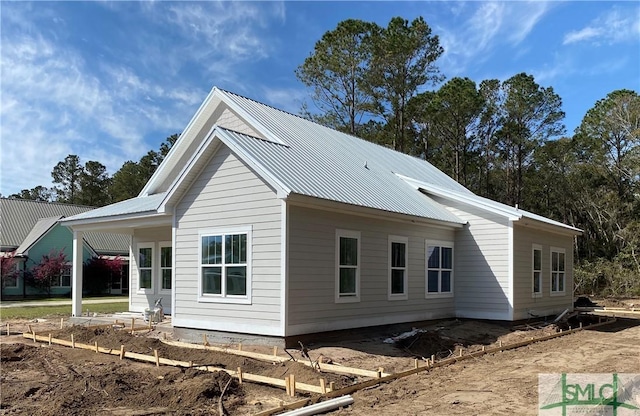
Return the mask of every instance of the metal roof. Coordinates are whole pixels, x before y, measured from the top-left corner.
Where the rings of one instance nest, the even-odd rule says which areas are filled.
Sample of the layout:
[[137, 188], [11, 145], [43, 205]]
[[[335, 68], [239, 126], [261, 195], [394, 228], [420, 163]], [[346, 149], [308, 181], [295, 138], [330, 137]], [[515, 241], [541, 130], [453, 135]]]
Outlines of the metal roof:
[[155, 213], [167, 193], [161, 193], [147, 196], [140, 196], [102, 207], [94, 209], [91, 211], [81, 213], [65, 219], [65, 221], [71, 221], [88, 219], [117, 216], [150, 212]]
[[[0, 247], [12, 250], [20, 247], [30, 234], [40, 219], [58, 216], [60, 218], [85, 213], [95, 209], [94, 207], [50, 202], [44, 202], [29, 200], [0, 198]], [[129, 247], [129, 238], [122, 235], [90, 232], [84, 235], [86, 241], [98, 254], [107, 253], [113, 254], [128, 253]]]

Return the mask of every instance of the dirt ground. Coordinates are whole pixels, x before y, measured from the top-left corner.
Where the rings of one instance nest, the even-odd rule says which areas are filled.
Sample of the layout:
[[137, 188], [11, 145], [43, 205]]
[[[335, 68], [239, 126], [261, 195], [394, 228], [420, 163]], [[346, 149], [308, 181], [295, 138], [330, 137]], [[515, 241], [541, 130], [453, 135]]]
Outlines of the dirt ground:
[[[68, 327], [59, 331], [59, 320], [38, 322], [11, 321], [12, 335], [0, 335], [0, 415], [192, 415], [217, 414], [220, 393], [230, 377], [225, 373], [215, 373], [143, 363], [85, 350], [35, 343], [19, 335], [30, 325], [38, 333], [68, 340], [72, 332], [76, 341], [118, 349], [123, 343], [128, 351], [152, 355], [155, 348], [162, 357], [232, 369], [242, 366], [243, 371], [281, 379], [288, 374], [295, 374], [298, 381], [317, 385], [321, 376], [340, 387], [368, 379], [363, 377], [318, 373], [306, 366], [293, 362], [282, 363], [264, 362], [217, 352], [179, 348], [160, 343], [158, 331], [132, 336], [122, 331]], [[447, 415], [537, 415], [537, 386], [539, 373], [577, 372], [617, 372], [640, 373], [640, 319], [623, 319], [611, 325], [584, 331], [505, 352], [488, 355], [421, 373], [353, 393], [354, 404], [334, 414], [369, 415], [373, 412], [382, 415], [412, 414]], [[355, 334], [350, 340], [328, 339], [321, 343], [307, 345], [312, 360], [321, 356], [335, 364], [373, 370], [383, 367], [385, 372], [391, 373], [413, 368], [415, 358], [435, 356], [439, 359], [458, 353], [460, 348], [472, 351], [500, 343], [504, 345], [557, 331], [555, 324], [524, 325], [513, 328], [503, 325], [478, 321], [447, 320], [424, 326], [405, 337], [396, 332]], [[296, 399], [288, 397], [282, 389], [250, 383], [240, 384], [233, 378], [224, 396], [223, 405], [230, 415], [249, 415]], [[254, 351], [271, 353], [267, 347], [253, 347]], [[303, 359], [299, 351], [288, 350], [297, 359]]]

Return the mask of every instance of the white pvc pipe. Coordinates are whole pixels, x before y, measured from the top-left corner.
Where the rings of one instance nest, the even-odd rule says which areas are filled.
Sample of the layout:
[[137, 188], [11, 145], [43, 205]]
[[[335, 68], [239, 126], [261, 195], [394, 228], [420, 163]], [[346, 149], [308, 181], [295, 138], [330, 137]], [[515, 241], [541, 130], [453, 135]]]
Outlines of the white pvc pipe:
[[332, 399], [319, 403], [294, 410], [281, 414], [281, 416], [309, 416], [327, 412], [334, 409], [341, 407], [347, 406], [353, 403], [354, 399], [349, 395], [345, 395], [337, 398]]

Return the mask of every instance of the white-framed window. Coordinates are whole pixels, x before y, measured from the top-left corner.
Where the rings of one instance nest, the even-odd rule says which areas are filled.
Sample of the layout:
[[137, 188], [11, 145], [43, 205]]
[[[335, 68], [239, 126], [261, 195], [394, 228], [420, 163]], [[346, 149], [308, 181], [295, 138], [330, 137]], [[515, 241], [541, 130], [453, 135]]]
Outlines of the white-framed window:
[[62, 272], [59, 276], [53, 277], [51, 281], [51, 287], [59, 287], [66, 288], [71, 287], [71, 271], [72, 267], [71, 263], [67, 263]]
[[532, 297], [536, 298], [538, 297], [542, 297], [542, 246], [535, 244], [532, 247]]
[[408, 237], [390, 235], [388, 239], [389, 265], [388, 300], [404, 300], [408, 299]]
[[238, 227], [240, 228], [207, 230], [199, 232], [199, 247], [200, 255], [199, 301], [210, 302], [251, 303], [251, 227]]
[[153, 290], [153, 285], [154, 247], [154, 243], [140, 243], [138, 246], [138, 290], [144, 292]]
[[565, 249], [561, 248], [551, 247], [550, 251], [551, 255], [550, 275], [551, 277], [551, 295], [559, 296], [565, 294], [565, 274], [566, 276], [565, 260], [566, 254]]
[[172, 247], [170, 242], [160, 242], [159, 247], [160, 283], [160, 290], [166, 292], [170, 292], [172, 288]]
[[454, 253], [454, 246], [453, 242], [439, 241], [425, 241], [426, 253], [426, 284], [425, 297], [438, 297], [436, 296], [448, 297], [453, 296], [454, 272], [453, 267], [454, 261], [453, 257]]
[[336, 270], [335, 285], [336, 289], [335, 298], [335, 302], [358, 302], [360, 299], [360, 271], [361, 233], [357, 231], [336, 229], [335, 256]]

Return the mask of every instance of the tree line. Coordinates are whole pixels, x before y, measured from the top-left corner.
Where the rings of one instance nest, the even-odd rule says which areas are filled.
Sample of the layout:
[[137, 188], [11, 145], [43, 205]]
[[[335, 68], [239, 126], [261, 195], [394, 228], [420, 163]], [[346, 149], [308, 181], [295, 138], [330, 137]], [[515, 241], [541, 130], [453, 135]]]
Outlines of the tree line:
[[130, 160], [125, 162], [120, 169], [111, 176], [107, 172], [106, 166], [98, 161], [88, 161], [83, 164], [79, 156], [73, 154], [66, 156], [64, 160], [57, 163], [51, 173], [54, 186], [50, 188], [39, 185], [31, 189], [24, 189], [17, 193], [9, 196], [9, 198], [27, 199], [47, 202], [54, 201], [65, 203], [99, 207], [132, 198], [138, 195], [146, 183], [153, 174], [180, 135], [174, 134], [167, 137], [158, 150], [150, 150], [137, 162]]
[[343, 21], [317, 41], [312, 52], [296, 70], [296, 77], [310, 89], [310, 102], [303, 105], [302, 114], [320, 123], [428, 161], [476, 194], [540, 214], [584, 230], [575, 243], [576, 273], [576, 291], [585, 293], [640, 295], [640, 98], [636, 91], [625, 89], [613, 91], [595, 103], [572, 134], [567, 135], [561, 98], [552, 88], [539, 85], [531, 74], [519, 73], [505, 80], [489, 79], [478, 83], [466, 77], [456, 77], [446, 81], [436, 63], [445, 50], [422, 17], [411, 21], [394, 16], [385, 28], [370, 22], [352, 19]]

